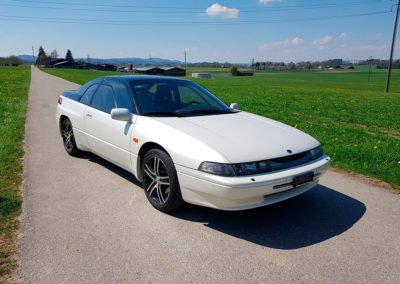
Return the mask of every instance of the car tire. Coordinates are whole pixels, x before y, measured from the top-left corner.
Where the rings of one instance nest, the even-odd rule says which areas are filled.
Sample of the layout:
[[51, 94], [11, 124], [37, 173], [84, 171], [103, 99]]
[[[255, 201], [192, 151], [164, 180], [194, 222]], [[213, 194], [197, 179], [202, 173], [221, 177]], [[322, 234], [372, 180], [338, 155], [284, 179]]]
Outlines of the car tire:
[[61, 123], [61, 134], [63, 141], [64, 147], [66, 151], [69, 155], [77, 157], [82, 155], [83, 152], [78, 149], [76, 143], [73, 130], [72, 124], [68, 118], [64, 118]]
[[147, 152], [143, 160], [141, 170], [143, 187], [145, 191], [146, 196], [153, 207], [160, 211], [165, 212], [176, 210], [184, 204], [182, 197], [175, 167], [171, 158], [167, 153], [159, 149], [153, 149]]

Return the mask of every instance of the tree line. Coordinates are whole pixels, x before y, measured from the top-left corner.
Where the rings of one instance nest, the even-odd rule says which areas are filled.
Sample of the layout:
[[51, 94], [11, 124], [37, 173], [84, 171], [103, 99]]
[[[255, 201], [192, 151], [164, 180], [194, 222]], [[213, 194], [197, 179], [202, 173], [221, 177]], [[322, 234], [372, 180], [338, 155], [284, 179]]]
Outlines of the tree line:
[[0, 57], [0, 66], [18, 66], [22, 64], [23, 63], [21, 59], [19, 57], [12, 55], [14, 56], [4, 57]]
[[[47, 54], [42, 46], [40, 46], [39, 51], [36, 62], [37, 65], [46, 65], [46, 66], [51, 64], [53, 60], [60, 58], [58, 53], [55, 49], [49, 54]], [[65, 59], [72, 62], [74, 61], [71, 50], [69, 49], [68, 49], [65, 56]]]

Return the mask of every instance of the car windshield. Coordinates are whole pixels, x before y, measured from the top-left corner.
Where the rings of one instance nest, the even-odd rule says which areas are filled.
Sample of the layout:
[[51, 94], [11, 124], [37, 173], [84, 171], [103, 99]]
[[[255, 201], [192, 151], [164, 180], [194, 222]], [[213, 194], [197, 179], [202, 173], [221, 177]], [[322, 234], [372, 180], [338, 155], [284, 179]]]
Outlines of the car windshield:
[[148, 79], [146, 80], [137, 80], [131, 81], [131, 84], [137, 105], [141, 114], [151, 116], [191, 116], [210, 115], [231, 113], [235, 112], [207, 90], [194, 82], [184, 80], [164, 79]]

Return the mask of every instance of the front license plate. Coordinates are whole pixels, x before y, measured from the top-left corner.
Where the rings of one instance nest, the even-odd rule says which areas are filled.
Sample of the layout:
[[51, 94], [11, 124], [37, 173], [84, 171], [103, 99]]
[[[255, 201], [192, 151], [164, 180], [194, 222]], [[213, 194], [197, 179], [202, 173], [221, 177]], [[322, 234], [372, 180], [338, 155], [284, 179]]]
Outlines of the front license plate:
[[314, 177], [314, 173], [312, 172], [310, 172], [308, 173], [294, 177], [293, 180], [293, 185], [296, 187], [300, 185], [305, 184], [305, 183], [313, 181]]

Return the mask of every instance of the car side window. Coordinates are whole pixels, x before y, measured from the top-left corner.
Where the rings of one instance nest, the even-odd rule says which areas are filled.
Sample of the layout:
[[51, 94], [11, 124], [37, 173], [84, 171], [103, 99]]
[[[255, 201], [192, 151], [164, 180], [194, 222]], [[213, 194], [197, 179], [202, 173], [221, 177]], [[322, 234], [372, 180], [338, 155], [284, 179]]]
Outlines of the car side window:
[[81, 97], [80, 102], [86, 105], [89, 105], [94, 94], [98, 86], [98, 84], [94, 84], [88, 88], [85, 92], [83, 96]]
[[101, 85], [97, 90], [93, 98], [91, 105], [92, 107], [105, 112], [107, 113], [111, 113], [111, 109], [116, 108], [112, 87], [108, 85]]
[[126, 86], [123, 82], [115, 81], [111, 81], [113, 82], [108, 82], [112, 85], [114, 92], [116, 103], [118, 108], [126, 108], [132, 113], [137, 114], [136, 108], [134, 104], [133, 97], [127, 85]]

